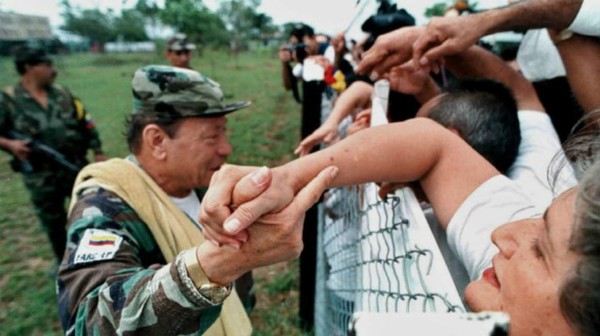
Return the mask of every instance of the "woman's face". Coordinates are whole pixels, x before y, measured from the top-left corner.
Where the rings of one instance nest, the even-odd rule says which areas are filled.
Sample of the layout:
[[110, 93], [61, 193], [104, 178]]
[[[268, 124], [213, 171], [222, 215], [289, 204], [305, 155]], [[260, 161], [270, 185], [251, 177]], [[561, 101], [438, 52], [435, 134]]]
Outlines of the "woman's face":
[[468, 304], [474, 311], [491, 310], [508, 312], [511, 319], [511, 335], [569, 335], [574, 334], [560, 311], [559, 298], [561, 287], [566, 278], [570, 276], [579, 257], [567, 248], [573, 223], [573, 213], [576, 193], [574, 187], [560, 195], [547, 210], [543, 218], [526, 220], [510, 223], [496, 229], [492, 235], [493, 242], [501, 251], [493, 258], [493, 266], [484, 272], [482, 278], [469, 284], [465, 292], [465, 298]]

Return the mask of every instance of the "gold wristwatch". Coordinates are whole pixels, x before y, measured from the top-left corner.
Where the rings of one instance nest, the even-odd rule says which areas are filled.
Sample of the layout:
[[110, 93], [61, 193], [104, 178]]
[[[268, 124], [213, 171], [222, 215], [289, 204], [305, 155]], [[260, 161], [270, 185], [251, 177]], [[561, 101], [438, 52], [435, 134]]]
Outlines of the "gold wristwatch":
[[189, 277], [200, 294], [214, 305], [221, 304], [229, 295], [233, 285], [224, 286], [211, 282], [202, 269], [197, 259], [196, 252], [196, 248], [184, 251], [183, 260]]

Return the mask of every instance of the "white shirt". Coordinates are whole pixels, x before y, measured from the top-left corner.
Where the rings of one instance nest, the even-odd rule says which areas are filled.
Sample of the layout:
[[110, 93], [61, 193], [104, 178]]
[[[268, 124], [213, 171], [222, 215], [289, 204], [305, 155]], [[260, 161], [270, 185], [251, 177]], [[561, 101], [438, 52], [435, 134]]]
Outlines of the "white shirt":
[[484, 270], [490, 267], [492, 259], [500, 250], [491, 242], [491, 234], [495, 229], [504, 224], [519, 220], [538, 217], [542, 215], [528, 195], [524, 193], [515, 182], [502, 175], [497, 175], [485, 182], [468, 197], [459, 208], [450, 221], [446, 230], [449, 246], [465, 267], [471, 280], [480, 278]]
[[516, 59], [523, 74], [529, 81], [537, 81], [566, 76], [566, 72], [560, 55], [553, 42], [552, 42], [546, 29], [534, 29], [528, 30], [522, 40], [518, 50]]
[[600, 0], [583, 0], [579, 11], [576, 17], [569, 27], [568, 30], [584, 35], [593, 36], [600, 36]]
[[200, 213], [200, 201], [196, 193], [192, 190], [189, 195], [183, 198], [170, 197], [174, 204], [181, 210], [200, 228], [203, 226], [198, 221]]
[[567, 189], [576, 185], [577, 181], [573, 169], [569, 164], [565, 164], [560, 171], [554, 185], [548, 181], [555, 177], [557, 168], [566, 160], [560, 141], [549, 117], [546, 113], [534, 111], [519, 111], [518, 116], [520, 124], [521, 141], [517, 158], [507, 172], [507, 176], [518, 184], [521, 188], [535, 203], [542, 213], [550, 204], [554, 198]]
[[517, 158], [507, 173], [509, 178], [500, 175], [492, 178], [484, 183], [463, 202], [449, 223], [446, 231], [449, 246], [465, 267], [471, 280], [478, 279], [486, 268], [490, 267], [492, 258], [499, 251], [491, 242], [491, 233], [501, 225], [514, 221], [541, 216], [550, 204], [554, 197], [577, 183], [572, 167], [568, 164], [561, 170], [555, 185], [550, 184], [548, 176], [555, 173], [548, 174], [548, 167], [552, 167], [555, 156], [564, 158], [564, 154], [557, 134], [547, 114], [535, 111], [519, 111], [518, 115], [520, 123], [521, 141]]

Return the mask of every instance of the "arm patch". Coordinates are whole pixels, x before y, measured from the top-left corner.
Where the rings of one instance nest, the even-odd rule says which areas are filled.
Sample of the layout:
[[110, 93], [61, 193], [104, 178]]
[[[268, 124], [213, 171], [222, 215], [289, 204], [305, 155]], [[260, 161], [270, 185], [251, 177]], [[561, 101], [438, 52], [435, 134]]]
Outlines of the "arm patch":
[[82, 238], [80, 241], [75, 254], [74, 263], [75, 264], [94, 262], [113, 259], [123, 239], [121, 236], [105, 230], [97, 229], [86, 229]]

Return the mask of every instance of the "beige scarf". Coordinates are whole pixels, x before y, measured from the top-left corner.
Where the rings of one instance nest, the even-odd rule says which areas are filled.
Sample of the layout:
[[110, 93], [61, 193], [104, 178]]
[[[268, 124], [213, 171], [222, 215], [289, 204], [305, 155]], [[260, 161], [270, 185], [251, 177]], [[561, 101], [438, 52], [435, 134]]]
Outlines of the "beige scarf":
[[[84, 189], [92, 187], [101, 187], [116, 194], [131, 206], [150, 229], [160, 248], [167, 262], [172, 262], [181, 251], [195, 247], [204, 242], [203, 234], [187, 216], [173, 203], [168, 195], [139, 167], [135, 163], [121, 159], [111, 159], [111, 160], [86, 166], [79, 174], [76, 180], [69, 210], [70, 214], [76, 200], [78, 192]], [[250, 321], [236, 292], [232, 290], [231, 294], [224, 302], [220, 316], [204, 335], [215, 336], [244, 336], [252, 334], [252, 327]]]

